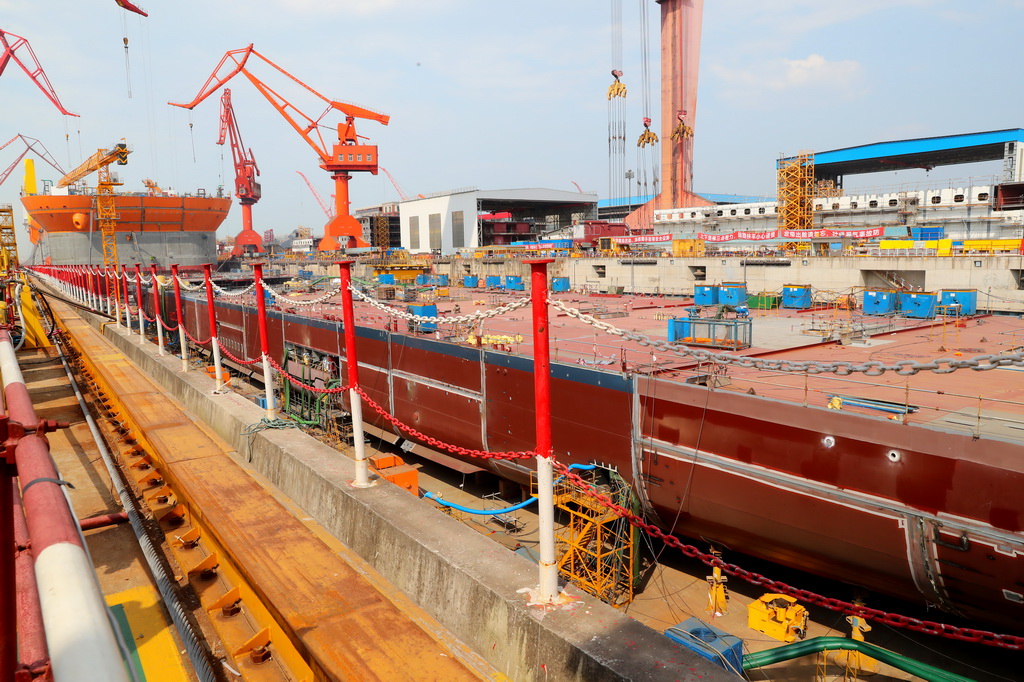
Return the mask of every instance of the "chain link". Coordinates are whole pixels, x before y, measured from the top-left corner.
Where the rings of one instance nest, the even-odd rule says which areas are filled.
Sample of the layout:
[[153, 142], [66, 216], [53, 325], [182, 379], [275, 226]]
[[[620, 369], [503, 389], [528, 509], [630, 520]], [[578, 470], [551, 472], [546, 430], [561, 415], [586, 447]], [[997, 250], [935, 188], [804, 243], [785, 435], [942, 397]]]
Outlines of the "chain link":
[[422, 323], [450, 323], [464, 324], [496, 317], [511, 312], [529, 305], [531, 300], [529, 297], [524, 297], [498, 307], [489, 310], [471, 314], [447, 317], [435, 316], [425, 316], [412, 314], [387, 305], [380, 301], [360, 291], [354, 285], [351, 289], [355, 297], [392, 316], [411, 321]]
[[188, 331], [187, 328], [182, 327], [183, 330], [187, 338], [196, 344], [202, 346], [206, 345], [212, 341], [212, 337], [211, 337], [204, 341], [201, 341], [192, 336]]
[[317, 387], [303, 382], [297, 377], [289, 373], [276, 362], [273, 358], [268, 356], [269, 363], [282, 375], [286, 378], [294, 385], [309, 391], [320, 394], [339, 394], [349, 390], [350, 386], [327, 388]]
[[233, 292], [224, 289], [214, 282], [211, 282], [215, 292], [225, 296], [234, 297], [245, 295], [254, 290], [256, 286], [256, 282], [255, 281], [243, 289]]
[[179, 284], [184, 290], [189, 291], [201, 291], [205, 289], [205, 282], [200, 285], [193, 285], [188, 281], [183, 279], [179, 276], [177, 276], [176, 279]]
[[274, 299], [291, 305], [306, 306], [310, 306], [322, 303], [326, 301], [341, 292], [341, 287], [337, 288], [315, 299], [311, 299], [301, 300], [292, 298], [285, 295], [274, 290], [261, 280], [265, 291], [269, 292]]
[[258, 357], [251, 360], [244, 360], [233, 355], [218, 338], [217, 341], [218, 345], [222, 351], [228, 358], [237, 363], [243, 365], [251, 365], [261, 361], [263, 357]]
[[900, 615], [833, 598], [829, 598], [810, 591], [797, 588], [733, 564], [724, 562], [721, 558], [685, 543], [675, 536], [667, 534], [628, 509], [615, 503], [608, 495], [599, 492], [590, 484], [563, 464], [555, 460], [554, 466], [562, 476], [577, 485], [584, 493], [626, 520], [632, 525], [657, 538], [688, 556], [699, 560], [712, 567], [717, 566], [727, 573], [774, 592], [790, 595], [806, 602], [848, 615], [855, 615], [884, 623], [891, 626], [942, 637], [1014, 650], [1024, 649], [1024, 637], [999, 634], [988, 631], [959, 627]]
[[528, 459], [536, 456], [536, 452], [493, 452], [470, 449], [446, 443], [422, 433], [412, 427], [405, 424], [389, 413], [381, 406], [370, 398], [360, 386], [355, 386], [354, 389], [371, 408], [377, 412], [385, 419], [398, 428], [408, 434], [425, 442], [432, 447], [444, 450], [459, 455], [488, 459]]
[[601, 331], [664, 352], [691, 357], [699, 361], [765, 371], [803, 373], [812, 375], [829, 373], [844, 376], [859, 373], [869, 376], [880, 376], [889, 371], [901, 376], [910, 376], [925, 371], [941, 374], [951, 373], [960, 369], [983, 371], [1012, 366], [1024, 368], [1024, 353], [994, 354], [979, 355], [968, 359], [943, 358], [927, 362], [902, 360], [889, 365], [876, 360], [858, 364], [847, 361], [797, 361], [757, 358], [703, 350], [653, 339], [646, 335], [621, 329], [587, 315], [556, 300], [549, 299], [549, 304], [556, 309]]

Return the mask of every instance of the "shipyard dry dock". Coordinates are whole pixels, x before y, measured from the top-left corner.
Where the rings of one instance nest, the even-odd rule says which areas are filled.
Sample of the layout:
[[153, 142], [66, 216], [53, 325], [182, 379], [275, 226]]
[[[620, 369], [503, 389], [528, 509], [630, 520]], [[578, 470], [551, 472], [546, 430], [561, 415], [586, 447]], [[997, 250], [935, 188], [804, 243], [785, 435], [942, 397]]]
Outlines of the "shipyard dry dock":
[[[146, 486], [141, 496], [158, 511], [153, 512], [180, 566], [179, 575], [188, 576], [200, 595], [201, 607], [214, 621], [234, 618], [240, 605], [244, 614], [257, 613], [248, 633], [234, 634], [240, 641], [218, 648], [266, 671], [269, 661], [277, 665], [289, 656], [266, 656], [279, 645], [292, 642], [304, 662], [304, 652], [320, 651], [309, 642], [322, 641], [310, 620], [293, 635], [287, 634], [304, 620], [302, 607], [290, 611], [296, 620], [282, 625], [277, 621], [278, 607], [264, 606], [274, 622], [258, 620], [259, 607], [252, 605], [272, 596], [272, 585], [290, 582], [275, 576], [266, 589], [245, 583], [251, 573], [237, 553], [246, 553], [244, 538], [256, 544], [277, 525], [262, 522], [266, 501], [255, 503], [258, 530], [247, 529], [244, 509], [251, 504], [221, 489], [215, 472], [209, 482], [201, 472], [220, 468], [201, 461], [212, 456], [229, 458], [240, 452], [242, 470], [253, 468], [302, 507], [300, 519], [307, 513], [403, 592], [427, 613], [412, 617], [432, 639], [448, 646], [445, 655], [455, 657], [477, 675], [503, 675], [520, 679], [616, 679], [678, 679], [665, 663], [682, 666], [684, 674], [722, 674], [721, 669], [693, 667], [690, 652], [676, 649], [665, 638], [593, 600], [569, 588], [573, 603], [549, 612], [527, 606], [525, 591], [536, 585], [536, 568], [452, 520], [430, 509], [396, 487], [383, 484], [367, 490], [353, 490], [349, 484], [353, 476], [350, 462], [335, 450], [306, 437], [297, 438], [294, 430], [265, 430], [254, 434], [251, 428], [265, 412], [238, 393], [210, 397], [211, 380], [198, 372], [183, 372], [179, 358], [157, 355], [151, 344], [139, 344], [139, 337], [93, 314], [76, 312], [54, 303], [58, 318], [65, 319], [73, 337], [92, 337], [97, 344], [104, 340], [93, 329], [102, 328], [102, 335], [130, 357], [158, 384], [173, 392], [185, 404], [186, 415], [198, 417], [228, 443], [218, 453], [190, 447], [180, 453], [181, 443], [192, 442], [169, 434], [187, 426], [168, 409], [146, 407], [148, 401], [129, 398], [119, 405], [103, 381], [130, 386], [127, 395], [159, 393], [150, 380], [137, 377], [127, 380], [120, 369], [103, 370], [105, 366], [120, 367], [119, 352], [98, 349], [92, 370], [83, 355], [83, 364], [95, 384], [106, 394], [103, 398], [110, 419], [124, 429], [134, 418], [150, 425], [138, 435], [130, 428], [134, 441], [129, 448], [134, 480]], [[890, 453], [913, 460], [920, 456], [901, 434], [907, 427], [943, 419], [962, 429], [963, 437], [950, 430], [944, 438], [949, 444], [978, 442], [997, 454], [1005, 435], [1014, 433], [1014, 426], [1019, 424], [1020, 404], [1013, 385], [1002, 381], [1013, 370], [993, 370], [977, 376], [986, 378], [985, 405], [974, 410], [974, 423], [964, 417], [979, 396], [941, 388], [937, 384], [913, 385], [905, 378], [887, 375], [893, 382], [824, 376], [794, 378], [733, 368], [728, 373], [714, 372], [711, 367], [666, 356], [664, 349], [646, 349], [625, 343], [618, 349], [602, 341], [568, 313], [553, 314], [553, 357], [560, 367], [575, 366], [582, 372], [601, 367], [603, 381], [614, 382], [614, 375], [629, 374], [643, 382], [666, 381], [657, 393], [659, 401], [673, 399], [673, 385], [699, 384], [707, 419], [700, 453], [725, 447], [715, 432], [719, 411], [748, 419], [751, 410], [730, 408], [731, 401], [743, 409], [746, 400], [759, 399], [764, 418], [781, 422], [789, 419], [785, 404], [814, 408], [819, 441], [822, 429], [833, 431], [834, 442], [853, 437], [857, 429], [875, 430], [887, 434], [881, 455], [895, 465]], [[785, 311], [773, 309], [753, 312], [759, 324], [758, 345], [738, 352], [754, 357], [774, 356], [782, 349], [804, 346], [791, 352], [804, 359], [842, 353], [843, 360], [889, 362], [895, 359], [930, 355], [947, 348], [953, 353], [985, 351], [994, 355], [1011, 353], [1018, 347], [1019, 321], [1008, 317], [984, 317], [918, 320], [882, 315], [871, 326], [857, 316], [866, 340], [847, 346], [821, 343], [822, 314], [832, 315], [831, 325], [848, 316], [848, 311]], [[626, 329], [653, 333], [666, 327], [685, 338], [693, 332], [676, 328], [681, 319], [694, 319], [677, 315], [690, 301], [674, 299], [650, 299], [564, 294], [557, 298], [569, 310], [583, 310]], [[401, 350], [406, 362], [434, 348], [435, 336], [446, 337], [446, 343], [474, 343], [500, 347], [500, 352], [530, 355], [528, 325], [522, 312], [488, 322], [484, 328], [460, 331], [478, 334], [476, 343], [443, 325], [417, 340], [403, 340]], [[961, 536], [947, 532], [948, 523], [934, 538], [939, 561], [922, 565], [930, 570], [939, 569], [946, 582], [932, 587], [945, 590], [945, 599], [966, 600], [959, 589], [984, 590], [982, 583], [955, 582], [956, 565], [946, 557], [954, 557], [961, 565], [999, 531], [987, 530], [975, 523]], [[277, 334], [278, 342], [295, 343], [293, 335], [303, 320], [321, 319], [319, 323], [333, 328], [340, 312], [332, 301], [319, 304], [300, 318], [287, 312], [305, 299], [322, 298], [314, 293], [289, 297], [278, 293], [281, 310], [270, 313]], [[242, 294], [225, 307], [218, 303], [219, 314], [237, 316], [224, 318], [221, 329], [226, 344], [243, 358], [259, 354], [252, 347], [254, 330], [243, 313], [253, 299]], [[889, 563], [881, 556], [886, 547], [876, 544], [874, 559], [879, 562], [872, 577], [855, 567], [863, 558], [851, 555], [849, 564], [838, 567], [850, 573], [839, 577], [854, 583], [906, 580], [896, 572], [884, 573]], [[516, 293], [456, 292], [451, 301], [439, 302], [443, 312], [490, 298], [492, 306], [508, 302]], [[829, 575], [837, 572], [836, 562], [827, 555], [808, 552], [790, 561]], [[378, 308], [360, 302], [358, 320], [369, 327], [394, 328]], [[433, 399], [422, 393], [408, 407], [422, 412], [417, 424], [424, 429], [440, 417], [433, 416]], [[200, 338], [208, 334], [190, 298], [181, 320]], [[934, 486], [926, 486], [916, 493], [904, 491], [912, 502], [936, 506], [942, 501], [919, 498], [936, 492]], [[727, 560], [740, 560], [735, 552], [758, 548], [757, 543], [731, 542], [726, 546]], [[832, 552], [844, 542], [856, 544], [864, 539], [850, 533], [828, 539]], [[164, 464], [146, 448], [157, 443], [170, 448], [169, 464]], [[875, 595], [871, 605], [899, 612], [908, 610], [908, 604], [890, 603]], [[805, 495], [824, 487], [814, 473], [806, 470]], [[388, 381], [413, 379], [407, 368], [394, 364]], [[767, 505], [778, 520], [793, 526], [792, 514], [778, 515], [788, 507]], [[386, 425], [367, 413], [367, 424], [387, 439]], [[210, 511], [188, 499], [191, 494], [210, 495]], [[645, 620], [662, 630], [664, 614], [655, 609]], [[216, 519], [228, 522], [228, 534], [205, 524]], [[379, 367], [380, 360], [363, 353], [360, 364]], [[840, 429], [831, 422], [856, 415], [851, 426]], [[837, 626], [824, 611], [824, 628], [815, 627], [812, 634]], [[427, 457], [440, 458], [418, 443], [410, 449]], [[316, 335], [304, 337], [307, 351], [321, 342]], [[616, 418], [607, 406], [591, 405], [608, 419]], [[423, 387], [437, 389], [436, 381], [424, 377], [417, 382]], [[728, 319], [702, 318], [711, 326], [734, 320], [730, 314]], [[305, 361], [290, 350], [284, 357], [286, 363]], [[414, 415], [396, 402], [395, 411], [413, 420]], [[702, 473], [692, 491], [707, 496], [697, 486], [707, 486]], [[671, 449], [661, 451], [664, 464], [671, 466]], [[879, 406], [901, 409], [875, 417]], [[750, 641], [762, 640], [755, 648], [770, 647], [769, 640], [755, 636]], [[942, 659], [929, 662], [955, 668], [956, 662]], [[998, 501], [1010, 499], [996, 489], [990, 499]], [[503, 411], [508, 418], [514, 418], [521, 405]], [[203, 435], [196, 440], [219, 440], [201, 427]], [[244, 581], [237, 586], [220, 582], [235, 577]], [[641, 400], [649, 401], [654, 393], [648, 385]], [[669, 467], [662, 478], [663, 482], [676, 476]], [[506, 360], [505, 371], [517, 370], [518, 365]], [[761, 393], [778, 392], [767, 404]], [[1003, 541], [1014, 542], [1015, 533], [1004, 533]], [[972, 624], [956, 620], [967, 634]], [[257, 493], [267, 489], [256, 484], [248, 488]], [[505, 400], [491, 388], [491, 400]], [[519, 388], [517, 395], [529, 396], [529, 388]], [[406, 601], [398, 610], [403, 613], [413, 605]], [[696, 505], [684, 515], [692, 522]], [[991, 453], [987, 463], [979, 462], [970, 466], [993, 465]], [[255, 551], [258, 558], [270, 550], [262, 547]], [[834, 585], [820, 588], [824, 592], [841, 589]], [[666, 438], [654, 435], [647, 446]], [[168, 473], [151, 471], [157, 466], [168, 468]], [[936, 617], [934, 612], [918, 616], [926, 620]], [[330, 607], [316, 603], [314, 613]], [[649, 488], [648, 493], [656, 501], [657, 489]], [[155, 435], [151, 440], [143, 434], [151, 428]], [[187, 489], [177, 487], [190, 481], [196, 484]], [[119, 376], [99, 379], [107, 371]], [[385, 594], [397, 595], [393, 588], [384, 588]], [[398, 363], [401, 356], [397, 354], [388, 363]], [[1002, 565], [1002, 570], [1012, 570], [1012, 563]], [[740, 592], [743, 596], [757, 597], [756, 593]], [[316, 382], [307, 372], [304, 380]], [[926, 382], [937, 380], [925, 373]], [[988, 663], [998, 660], [998, 650]], [[340, 344], [337, 331], [331, 337]], [[487, 362], [495, 362], [491, 350]], [[295, 509], [285, 500], [285, 509]], [[734, 603], [734, 613], [743, 609]], [[859, 502], [855, 494], [848, 502]], [[186, 556], [198, 548], [197, 556]], [[451, 383], [444, 391], [454, 392]], [[926, 521], [928, 516], [913, 512]], [[180, 463], [181, 474], [174, 473]], [[177, 558], [184, 551], [186, 559]]]
[[[523, 590], [537, 585], [532, 565], [390, 484], [355, 491], [351, 461], [330, 447], [288, 431], [246, 432], [263, 411], [233, 392], [211, 397], [212, 381], [200, 372], [181, 373], [180, 359], [154, 355], [108, 321], [51, 298], [52, 311], [84, 386], [90, 388], [99, 421], [141, 505], [152, 539], [167, 551], [173, 592], [196, 595], [188, 620], [209, 638], [198, 673], [206, 666], [233, 680], [235, 671], [247, 679], [539, 679], [727, 679], [724, 671], [589, 596], [569, 588], [569, 602], [557, 608], [531, 607]], [[101, 573], [109, 559], [96, 556]], [[161, 384], [174, 390], [181, 402], [170, 396]]]

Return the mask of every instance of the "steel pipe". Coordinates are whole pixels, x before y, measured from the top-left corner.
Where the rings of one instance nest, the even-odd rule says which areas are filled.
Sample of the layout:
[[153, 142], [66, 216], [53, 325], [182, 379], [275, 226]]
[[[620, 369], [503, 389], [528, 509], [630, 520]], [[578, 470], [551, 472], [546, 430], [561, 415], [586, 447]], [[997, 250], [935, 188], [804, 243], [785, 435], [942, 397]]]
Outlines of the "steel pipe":
[[362, 399], [357, 390], [359, 383], [353, 299], [351, 289], [351, 268], [352, 260], [336, 261], [339, 267], [340, 285], [342, 295], [346, 361], [349, 386], [350, 411], [353, 425], [353, 442], [355, 457], [355, 479], [353, 483], [354, 487], [368, 487], [372, 484], [369, 479], [369, 468], [365, 450], [365, 441], [362, 411]]

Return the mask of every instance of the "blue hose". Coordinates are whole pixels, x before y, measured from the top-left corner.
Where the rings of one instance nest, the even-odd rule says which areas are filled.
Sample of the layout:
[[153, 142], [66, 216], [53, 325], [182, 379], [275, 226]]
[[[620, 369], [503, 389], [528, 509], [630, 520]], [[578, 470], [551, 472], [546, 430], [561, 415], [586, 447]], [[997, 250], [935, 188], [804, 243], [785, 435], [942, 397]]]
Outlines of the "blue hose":
[[[518, 504], [502, 509], [475, 509], [443, 500], [436, 493], [430, 492], [426, 492], [423, 497], [434, 501], [443, 506], [453, 508], [466, 513], [478, 515], [499, 515], [518, 510], [524, 508], [537, 500], [537, 498], [533, 497]], [[580, 464], [569, 464], [568, 469], [589, 470], [596, 469], [596, 465]], [[561, 481], [563, 477], [559, 477], [555, 482]]]

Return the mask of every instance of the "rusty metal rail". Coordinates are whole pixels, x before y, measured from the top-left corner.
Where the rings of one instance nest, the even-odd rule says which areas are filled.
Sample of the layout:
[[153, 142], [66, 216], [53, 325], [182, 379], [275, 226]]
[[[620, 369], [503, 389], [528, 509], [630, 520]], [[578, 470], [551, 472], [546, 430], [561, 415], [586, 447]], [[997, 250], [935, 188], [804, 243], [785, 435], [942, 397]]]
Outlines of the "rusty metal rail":
[[222, 640], [230, 666], [252, 680], [363, 680], [482, 679], [458, 660], [459, 653], [439, 642], [369, 583], [253, 479], [229, 454], [230, 446], [192, 421], [178, 404], [148, 378], [73, 309], [56, 301], [51, 307], [69, 343], [78, 354], [79, 369], [106, 415], [101, 424], [116, 445], [115, 451], [136, 490], [149, 507], [177, 561]]

